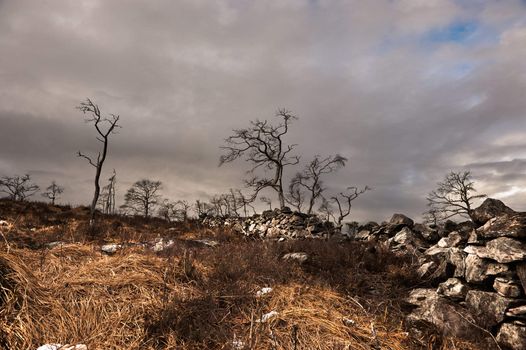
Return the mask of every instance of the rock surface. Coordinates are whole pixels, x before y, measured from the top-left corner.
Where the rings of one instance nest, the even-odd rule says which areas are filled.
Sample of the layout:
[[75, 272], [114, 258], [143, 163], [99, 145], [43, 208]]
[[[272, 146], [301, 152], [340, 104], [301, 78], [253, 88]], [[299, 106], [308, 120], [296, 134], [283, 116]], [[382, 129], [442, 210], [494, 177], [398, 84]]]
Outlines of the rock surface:
[[522, 326], [508, 323], [504, 323], [501, 327], [497, 335], [496, 339], [500, 346], [518, 350], [522, 349], [526, 349], [526, 326]]
[[495, 199], [491, 198], [487, 198], [480, 206], [473, 210], [471, 216], [474, 221], [476, 225], [483, 225], [489, 220], [493, 218], [498, 216], [514, 214], [516, 212], [505, 205], [502, 201]]

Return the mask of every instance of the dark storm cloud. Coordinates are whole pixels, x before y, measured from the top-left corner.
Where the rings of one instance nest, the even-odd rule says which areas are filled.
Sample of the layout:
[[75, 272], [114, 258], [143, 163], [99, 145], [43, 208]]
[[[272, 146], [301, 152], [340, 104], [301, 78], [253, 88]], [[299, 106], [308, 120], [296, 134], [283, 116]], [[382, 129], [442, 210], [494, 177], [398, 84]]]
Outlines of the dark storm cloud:
[[299, 144], [297, 150], [305, 162], [314, 155], [340, 153], [350, 158], [349, 166], [326, 180], [331, 191], [336, 192], [350, 185], [369, 185], [375, 189], [355, 203], [355, 218], [380, 220], [400, 211], [417, 217], [425, 208], [425, 195], [449, 170], [472, 169], [481, 192], [494, 194], [520, 206], [525, 201], [524, 166], [516, 163], [525, 158], [526, 115], [526, 48], [526, 7], [521, 1], [479, 2], [437, 0], [363, 1], [159, 1], [0, 1], [0, 174], [31, 172], [43, 184], [55, 179], [69, 187], [63, 199], [76, 204], [89, 201], [92, 168], [74, 154], [78, 150], [93, 154], [97, 151], [94, 131], [74, 107], [87, 96], [94, 99], [105, 113], [120, 114], [123, 128], [112, 137], [106, 172], [117, 171], [121, 193], [136, 179], [147, 177], [164, 181], [168, 197], [189, 199], [202, 198], [239, 186], [249, 165], [242, 161], [218, 168], [219, 147], [232, 129], [245, 127], [252, 118], [271, 119], [278, 108], [286, 107], [299, 116], [290, 133], [290, 141]]

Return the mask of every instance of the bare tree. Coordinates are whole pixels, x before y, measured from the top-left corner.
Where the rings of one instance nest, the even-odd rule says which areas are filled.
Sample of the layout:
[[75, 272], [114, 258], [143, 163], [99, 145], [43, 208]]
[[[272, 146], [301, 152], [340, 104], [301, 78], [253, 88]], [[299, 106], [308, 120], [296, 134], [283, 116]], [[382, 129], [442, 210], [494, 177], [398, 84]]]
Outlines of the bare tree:
[[470, 171], [456, 172], [453, 171], [446, 175], [443, 181], [438, 183], [437, 189], [429, 193], [427, 198], [429, 209], [427, 214], [432, 216], [434, 221], [441, 221], [456, 216], [468, 217], [473, 221], [472, 215], [474, 210], [472, 208], [474, 200], [486, 197], [486, 194], [474, 195], [475, 190]]
[[165, 198], [159, 206], [158, 215], [165, 219], [166, 221], [171, 222], [172, 220], [177, 218], [177, 210], [176, 206], [177, 206], [176, 202], [173, 202]]
[[332, 218], [334, 219], [333, 208], [331, 204], [326, 198], [322, 197], [322, 202], [319, 207], [318, 210], [325, 220], [326, 221], [330, 221], [331, 217]]
[[305, 188], [310, 195], [310, 199], [308, 205], [307, 214], [311, 214], [316, 201], [322, 194], [325, 189], [323, 186], [322, 176], [335, 171], [345, 166], [348, 159], [337, 154], [335, 155], [322, 158], [318, 155], [306, 166], [302, 172], [298, 172], [292, 180], [289, 189], [289, 195], [293, 200], [294, 203], [298, 203], [298, 201], [301, 197], [301, 193], [299, 187]]
[[8, 195], [11, 200], [19, 201], [23, 201], [34, 194], [40, 190], [39, 186], [31, 182], [31, 178], [29, 174], [22, 175], [16, 175], [11, 177], [7, 176], [0, 177], [0, 192]]
[[[285, 207], [285, 197], [283, 187], [283, 176], [285, 167], [299, 163], [299, 157], [290, 155], [296, 145], [285, 145], [283, 139], [289, 130], [289, 126], [292, 120], [298, 119], [287, 110], [282, 109], [277, 112], [277, 116], [283, 120], [277, 125], [271, 125], [267, 120], [263, 121], [258, 120], [254, 121], [250, 121], [250, 126], [245, 129], [234, 130], [232, 135], [225, 140], [227, 146], [221, 147], [226, 153], [220, 157], [220, 165], [231, 162], [241, 157], [245, 157], [245, 159], [253, 165], [249, 172], [252, 176], [250, 179], [246, 180], [246, 185], [254, 189], [254, 200], [260, 191], [265, 188], [271, 188], [277, 192], [281, 208]], [[259, 167], [274, 173], [272, 177], [260, 177], [253, 174]]]
[[261, 196], [260, 199], [260, 201], [268, 205], [269, 205], [269, 210], [272, 210], [272, 203], [271, 199], [265, 196]]
[[148, 218], [154, 208], [159, 204], [160, 198], [158, 192], [162, 187], [162, 183], [159, 181], [154, 181], [146, 179], [142, 179], [142, 180], [135, 182], [125, 195], [125, 202], [123, 206], [132, 210], [136, 213], [140, 214]]
[[214, 215], [214, 207], [209, 203], [198, 200], [197, 199], [194, 205], [194, 210], [196, 213], [198, 218], [205, 218], [203, 217]]
[[191, 206], [186, 200], [178, 200], [176, 203], [176, 214], [180, 217], [183, 222], [187, 222], [188, 221], [189, 213]]
[[372, 189], [366, 186], [361, 190], [356, 187], [348, 187], [346, 192], [341, 192], [336, 196], [332, 196], [331, 199], [337, 205], [338, 211], [338, 217], [336, 221], [337, 227], [341, 230], [343, 219], [349, 215], [352, 207], [352, 201], [354, 200], [364, 193]]
[[[95, 213], [100, 193], [100, 183], [99, 183], [103, 165], [106, 159], [108, 149], [109, 135], [113, 133], [115, 129], [119, 127], [118, 122], [120, 117], [118, 115], [110, 114], [109, 118], [103, 117], [98, 106], [89, 99], [82, 103], [76, 108], [89, 116], [84, 120], [88, 123], [93, 123], [97, 133], [97, 140], [102, 143], [102, 150], [98, 152], [96, 159], [78, 151], [77, 155], [82, 158], [84, 158], [96, 169], [94, 181], [94, 194], [90, 209], [90, 225], [94, 224]], [[104, 128], [104, 124], [108, 125]]]
[[101, 205], [103, 213], [108, 214], [115, 214], [116, 198], [116, 173], [114, 169], [112, 176], [108, 179], [108, 183], [102, 189], [101, 196], [100, 194]]
[[56, 200], [59, 196], [59, 195], [63, 193], [64, 189], [64, 188], [56, 184], [57, 183], [53, 180], [51, 184], [51, 185], [46, 188], [46, 192], [42, 193], [42, 196], [47, 198], [51, 200], [51, 204], [54, 205]]
[[302, 211], [302, 207], [305, 200], [305, 194], [303, 190], [302, 192], [302, 188], [298, 182], [293, 179], [290, 183], [288, 188], [288, 192], [286, 194], [286, 201], [292, 206], [299, 212], [301, 213]]

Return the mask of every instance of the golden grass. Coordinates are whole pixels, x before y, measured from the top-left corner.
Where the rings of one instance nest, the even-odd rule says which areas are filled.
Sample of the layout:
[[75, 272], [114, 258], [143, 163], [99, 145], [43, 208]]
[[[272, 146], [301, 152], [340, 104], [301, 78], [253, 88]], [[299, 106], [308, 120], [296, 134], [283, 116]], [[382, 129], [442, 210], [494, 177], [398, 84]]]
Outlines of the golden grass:
[[[161, 257], [137, 248], [126, 249], [112, 256], [102, 255], [97, 246], [85, 244], [63, 244], [48, 250], [0, 249], [0, 348], [12, 350], [35, 349], [44, 343], [85, 343], [89, 349], [237, 349], [268, 349], [320, 350], [339, 349], [383, 349], [398, 350], [414, 348], [401, 322], [402, 315], [389, 306], [363, 307], [358, 300], [321, 280], [316, 283], [301, 283], [303, 270], [295, 265], [299, 277], [273, 282], [274, 291], [258, 299], [254, 294], [265, 282], [258, 279], [259, 267], [263, 260], [252, 261], [254, 253], [259, 255], [256, 244], [249, 250], [240, 246], [234, 263], [248, 269], [246, 275], [232, 274], [238, 279], [247, 276], [246, 280], [232, 281], [220, 278], [226, 269], [206, 254], [185, 254]], [[224, 255], [224, 265], [234, 256], [231, 252], [203, 248], [203, 252], [215, 252], [215, 260]], [[278, 311], [278, 316], [267, 322], [256, 322], [262, 315], [271, 311]], [[469, 349], [469, 345], [459, 346], [458, 342], [449, 343], [442, 342], [442, 349]], [[265, 250], [265, 259], [272, 259], [272, 251]], [[275, 255], [273, 263], [281, 263], [280, 257]]]

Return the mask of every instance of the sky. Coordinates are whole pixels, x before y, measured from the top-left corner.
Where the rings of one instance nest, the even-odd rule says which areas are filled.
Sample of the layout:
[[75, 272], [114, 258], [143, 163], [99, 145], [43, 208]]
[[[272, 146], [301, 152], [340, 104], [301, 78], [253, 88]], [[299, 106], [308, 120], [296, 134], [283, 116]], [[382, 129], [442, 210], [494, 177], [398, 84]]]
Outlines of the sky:
[[500, 199], [516, 210], [526, 211], [526, 2], [517, 0], [486, 1], [478, 0], [283, 0], [251, 1], [247, 0], [51, 1], [0, 0], [0, 175], [10, 176], [27, 173], [43, 188], [54, 180], [66, 188], [59, 203], [88, 204], [92, 196], [94, 169], [75, 153], [97, 154], [96, 132], [75, 107], [88, 97], [98, 104], [103, 114], [119, 114], [122, 127], [110, 140], [108, 159], [104, 165], [104, 180], [116, 169], [120, 202], [125, 192], [135, 181], [144, 178], [163, 181], [163, 193], [168, 199], [204, 200], [233, 188], [241, 188], [250, 164], [241, 160], [219, 167], [220, 147], [234, 129], [245, 128], [255, 119], [277, 122], [275, 111], [285, 107], [297, 116], [285, 141], [296, 145], [301, 165], [284, 170], [288, 179], [316, 155], [340, 154], [350, 159], [346, 167], [325, 178], [328, 196], [351, 186], [374, 188], [354, 202], [350, 220], [387, 220], [395, 211], [419, 219], [426, 206], [426, 196], [449, 171], [471, 170], [478, 192]]

